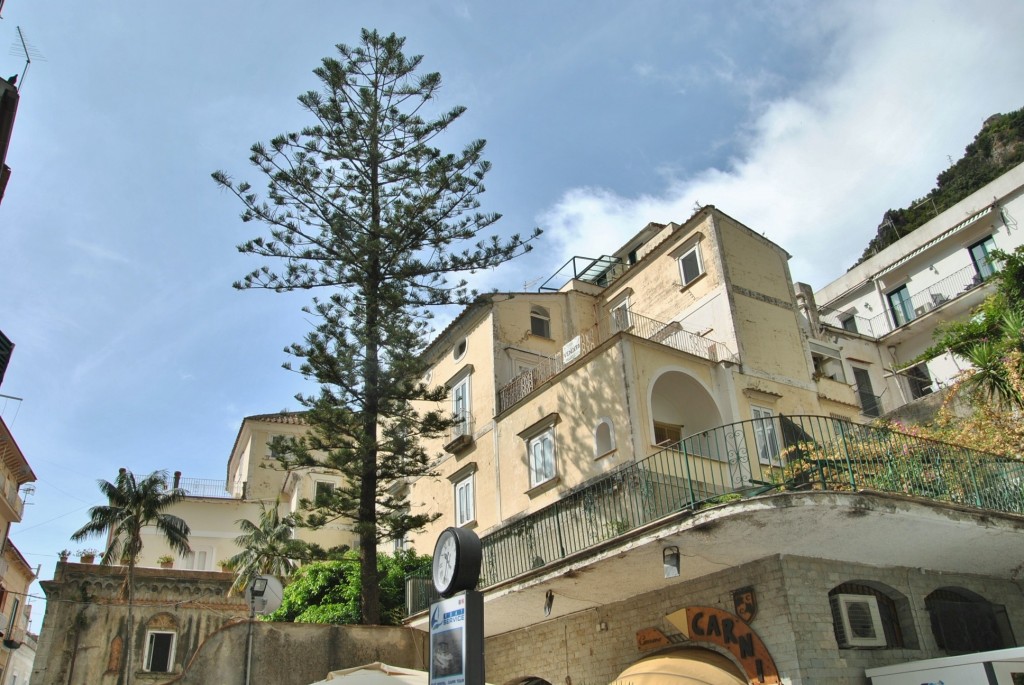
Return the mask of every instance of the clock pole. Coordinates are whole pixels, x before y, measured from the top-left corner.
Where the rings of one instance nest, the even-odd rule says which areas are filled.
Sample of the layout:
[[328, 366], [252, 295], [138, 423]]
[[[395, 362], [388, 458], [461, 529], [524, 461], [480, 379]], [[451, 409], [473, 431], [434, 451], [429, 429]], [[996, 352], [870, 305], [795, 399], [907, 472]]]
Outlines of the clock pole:
[[483, 594], [476, 591], [482, 559], [482, 551], [479, 538], [472, 530], [449, 527], [440, 534], [435, 545], [432, 567], [433, 583], [443, 599], [431, 605], [429, 615], [430, 653], [430, 685], [485, 685], [484, 664], [484, 629]]

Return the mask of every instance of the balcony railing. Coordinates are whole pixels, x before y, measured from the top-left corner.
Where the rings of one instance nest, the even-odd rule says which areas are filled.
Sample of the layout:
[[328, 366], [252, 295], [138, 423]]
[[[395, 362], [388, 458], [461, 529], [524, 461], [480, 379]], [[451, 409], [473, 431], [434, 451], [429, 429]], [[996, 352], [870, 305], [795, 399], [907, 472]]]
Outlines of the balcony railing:
[[667, 324], [636, 313], [630, 310], [618, 309], [598, 324], [584, 332], [568, 343], [560, 354], [541, 358], [536, 367], [517, 376], [498, 391], [499, 414], [521, 401], [543, 383], [567, 368], [611, 337], [621, 331], [627, 331], [634, 335], [713, 362], [726, 361], [735, 361], [735, 357], [724, 344], [684, 330], [678, 322]]
[[225, 481], [217, 479], [181, 478], [177, 487], [185, 491], [187, 495], [192, 497], [223, 498], [232, 499], [236, 498], [225, 488]]
[[[880, 337], [928, 313], [933, 309], [966, 293], [981, 285], [984, 281], [972, 265], [960, 270], [924, 289], [911, 294], [907, 308], [895, 310], [886, 301], [886, 310], [870, 318], [854, 317], [857, 332], [876, 337]], [[823, 323], [842, 329], [844, 318], [841, 312], [822, 306], [819, 310], [819, 320]]]
[[[482, 588], [486, 588], [596, 546], [662, 518], [777, 489], [837, 491], [874, 490], [1004, 512], [1024, 514], [1024, 462], [891, 431], [827, 417], [792, 416], [741, 422], [698, 433], [641, 461], [631, 463], [569, 493], [556, 502], [483, 536]], [[409, 612], [415, 613], [428, 607], [409, 596]], [[429, 602], [429, 591], [420, 591], [418, 601]]]

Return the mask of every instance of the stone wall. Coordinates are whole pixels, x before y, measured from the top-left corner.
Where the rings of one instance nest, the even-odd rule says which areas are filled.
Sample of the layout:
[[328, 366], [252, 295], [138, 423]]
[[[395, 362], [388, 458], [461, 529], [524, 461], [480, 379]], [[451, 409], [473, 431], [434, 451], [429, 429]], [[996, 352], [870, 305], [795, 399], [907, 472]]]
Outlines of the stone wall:
[[[633, 598], [626, 602], [605, 605], [561, 619], [542, 622], [542, 608], [537, 606], [538, 622], [532, 626], [486, 640], [486, 675], [488, 682], [505, 685], [529, 676], [540, 677], [555, 685], [593, 685], [611, 682], [634, 661], [657, 652], [639, 650], [636, 631], [654, 627], [680, 642], [678, 646], [699, 646], [725, 653], [713, 645], [684, 639], [664, 617], [687, 606], [710, 606], [734, 613], [732, 590], [753, 585], [759, 608], [750, 626], [763, 641], [778, 668], [782, 682], [788, 685], [868, 685], [863, 669], [947, 655], [934, 641], [924, 597], [939, 587], [962, 587], [1006, 608], [1015, 635], [1024, 636], [1024, 597], [1015, 583], [977, 576], [942, 574], [907, 568], [882, 568], [838, 563], [827, 560], [785, 556], [769, 558]], [[907, 598], [909, 624], [903, 649], [839, 649], [834, 630], [828, 592], [843, 582], [864, 581], [888, 587]]]

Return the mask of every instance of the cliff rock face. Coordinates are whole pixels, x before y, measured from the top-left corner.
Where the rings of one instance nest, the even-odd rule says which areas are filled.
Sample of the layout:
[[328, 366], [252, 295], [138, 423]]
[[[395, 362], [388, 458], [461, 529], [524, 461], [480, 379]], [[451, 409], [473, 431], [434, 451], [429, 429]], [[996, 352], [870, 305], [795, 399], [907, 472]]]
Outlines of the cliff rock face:
[[980, 131], [966, 148], [963, 157], [950, 167], [938, 175], [936, 187], [924, 197], [916, 200], [907, 208], [886, 210], [878, 227], [876, 235], [869, 243], [858, 264], [922, 225], [938, 214], [1015, 166], [1024, 162], [1024, 108], [1007, 114], [995, 114], [985, 121]]

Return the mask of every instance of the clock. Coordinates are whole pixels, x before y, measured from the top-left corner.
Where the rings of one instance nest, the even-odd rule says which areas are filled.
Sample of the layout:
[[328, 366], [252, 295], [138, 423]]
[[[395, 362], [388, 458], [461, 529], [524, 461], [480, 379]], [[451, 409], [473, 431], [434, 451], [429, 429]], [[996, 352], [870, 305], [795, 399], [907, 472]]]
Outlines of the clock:
[[482, 556], [481, 544], [478, 536], [471, 531], [463, 528], [449, 527], [440, 534], [435, 545], [432, 564], [432, 573], [434, 586], [443, 597], [449, 597], [461, 590], [474, 590], [478, 582]]

